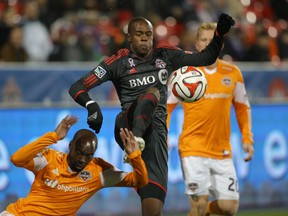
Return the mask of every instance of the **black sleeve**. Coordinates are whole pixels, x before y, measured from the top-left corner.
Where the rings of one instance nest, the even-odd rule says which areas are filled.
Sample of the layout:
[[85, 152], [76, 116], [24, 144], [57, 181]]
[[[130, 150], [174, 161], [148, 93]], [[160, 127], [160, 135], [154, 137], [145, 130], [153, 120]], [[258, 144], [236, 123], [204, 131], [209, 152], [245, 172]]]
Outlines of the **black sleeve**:
[[111, 81], [116, 80], [119, 76], [123, 69], [123, 61], [122, 57], [124, 57], [128, 55], [129, 51], [128, 49], [120, 49], [117, 53], [107, 58], [99, 63], [99, 65], [72, 84], [69, 90], [69, 94], [74, 100], [76, 102], [80, 105], [84, 107], [88, 101], [92, 100], [88, 93], [91, 89], [102, 84], [103, 83], [107, 81]]
[[183, 51], [177, 55], [175, 55], [172, 59], [172, 63], [174, 67], [174, 70], [184, 66], [196, 66], [194, 67], [201, 66], [205, 66], [213, 64], [217, 59], [219, 56], [220, 52], [222, 49], [224, 41], [224, 37], [222, 36], [216, 36], [215, 33], [213, 39], [210, 43], [203, 51], [199, 52], [193, 52], [192, 54], [188, 54]]
[[87, 107], [85, 106], [88, 101], [92, 100], [88, 93], [89, 90], [86, 87], [84, 83], [84, 77], [81, 78], [71, 85], [70, 90], [69, 88], [69, 93], [72, 98], [73, 98], [75, 102], [84, 107]]
[[93, 88], [100, 85], [104, 82], [110, 79], [110, 73], [107, 73], [108, 69], [107, 68], [103, 62], [101, 62], [98, 66], [86, 74], [74, 83], [73, 83], [69, 89], [69, 93], [70, 95], [74, 100], [76, 102], [80, 105], [84, 107], [88, 101], [92, 100], [88, 92]]
[[88, 92], [90, 89], [89, 84], [88, 86], [84, 79], [87, 79], [87, 77], [92, 77], [96, 76], [91, 72], [88, 72], [84, 77], [82, 77], [70, 86], [69, 91], [70, 96], [74, 99], [75, 102], [84, 107], [88, 101], [92, 100], [88, 93]]

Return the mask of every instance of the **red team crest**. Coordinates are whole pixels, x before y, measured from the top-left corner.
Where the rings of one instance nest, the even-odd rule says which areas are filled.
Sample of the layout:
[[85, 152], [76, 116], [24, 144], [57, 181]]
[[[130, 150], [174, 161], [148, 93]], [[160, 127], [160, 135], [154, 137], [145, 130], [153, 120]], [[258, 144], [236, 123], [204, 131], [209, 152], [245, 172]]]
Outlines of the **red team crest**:
[[155, 67], [160, 68], [165, 68], [166, 67], [166, 63], [161, 59], [156, 59], [155, 63]]

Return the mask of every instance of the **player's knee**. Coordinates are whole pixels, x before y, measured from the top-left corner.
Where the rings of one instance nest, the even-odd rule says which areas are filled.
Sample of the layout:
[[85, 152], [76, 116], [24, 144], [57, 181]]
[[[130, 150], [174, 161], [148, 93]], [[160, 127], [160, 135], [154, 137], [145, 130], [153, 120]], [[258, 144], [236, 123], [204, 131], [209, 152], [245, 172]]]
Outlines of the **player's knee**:
[[142, 200], [142, 216], [162, 216], [163, 202], [158, 199], [152, 198], [146, 198]]
[[144, 109], [149, 110], [149, 106], [150, 108], [152, 105], [152, 109], [154, 109], [158, 106], [160, 99], [160, 93], [158, 89], [154, 87], [152, 87], [148, 89], [145, 94], [141, 95], [138, 99], [138, 104], [142, 104], [141, 105]]
[[224, 215], [229, 216], [237, 215], [236, 214], [238, 210], [239, 202], [238, 200], [222, 200], [219, 204], [220, 209], [221, 209], [224, 214]]
[[160, 101], [160, 93], [158, 89], [154, 87], [152, 87], [148, 89], [147, 92], [147, 93], [151, 93], [156, 97], [157, 101]]

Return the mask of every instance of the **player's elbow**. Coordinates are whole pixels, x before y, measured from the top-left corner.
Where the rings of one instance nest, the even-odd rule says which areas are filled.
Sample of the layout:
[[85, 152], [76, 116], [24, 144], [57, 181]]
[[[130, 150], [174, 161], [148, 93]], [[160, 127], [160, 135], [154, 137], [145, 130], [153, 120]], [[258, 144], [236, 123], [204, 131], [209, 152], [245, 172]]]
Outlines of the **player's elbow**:
[[73, 99], [77, 98], [78, 94], [82, 92], [86, 92], [89, 91], [89, 86], [91, 85], [87, 85], [86, 87], [85, 83], [84, 78], [80, 78], [80, 79], [73, 83], [70, 87], [68, 91], [70, 95]]
[[205, 65], [211, 65], [215, 63], [218, 57], [214, 58], [215, 57], [210, 57], [212, 58], [208, 58]]
[[17, 155], [17, 153], [14, 153], [11, 157], [10, 159], [11, 163], [14, 163], [12, 164], [18, 167], [21, 167], [23, 165], [23, 161], [22, 161], [20, 156]]
[[73, 83], [70, 87], [68, 91], [70, 96], [71, 96], [74, 100], [76, 96], [79, 89], [78, 86], [77, 82], [75, 83]]

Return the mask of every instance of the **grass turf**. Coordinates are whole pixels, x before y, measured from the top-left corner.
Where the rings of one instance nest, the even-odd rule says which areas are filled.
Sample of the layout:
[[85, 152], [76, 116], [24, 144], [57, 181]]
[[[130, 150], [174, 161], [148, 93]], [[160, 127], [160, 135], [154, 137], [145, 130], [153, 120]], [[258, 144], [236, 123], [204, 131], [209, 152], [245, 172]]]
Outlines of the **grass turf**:
[[[238, 216], [288, 216], [288, 209], [262, 209], [260, 210], [239, 210], [239, 212], [235, 215]], [[164, 212], [164, 216], [187, 216], [187, 213], [169, 213], [165, 214]]]

